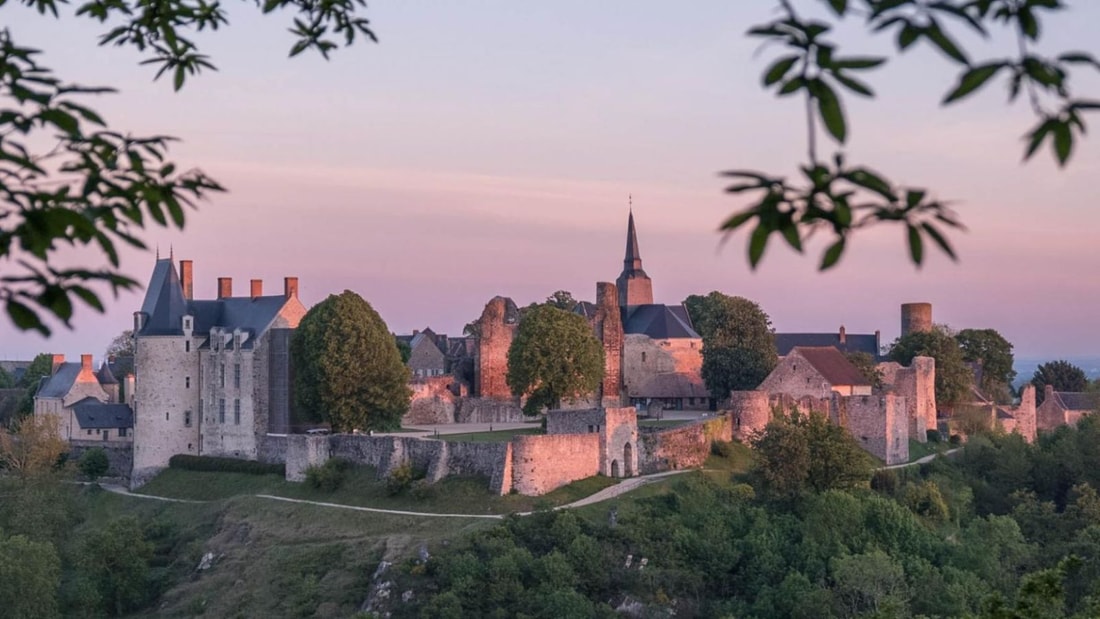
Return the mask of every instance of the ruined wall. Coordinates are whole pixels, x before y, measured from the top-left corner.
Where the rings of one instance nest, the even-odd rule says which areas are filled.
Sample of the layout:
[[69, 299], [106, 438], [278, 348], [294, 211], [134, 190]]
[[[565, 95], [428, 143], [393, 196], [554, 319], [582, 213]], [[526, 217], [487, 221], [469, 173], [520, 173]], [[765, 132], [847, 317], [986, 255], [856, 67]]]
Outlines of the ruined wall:
[[701, 377], [702, 351], [702, 339], [683, 338], [655, 340], [641, 334], [625, 334], [623, 337], [622, 368], [624, 394], [630, 397], [647, 397], [651, 394], [640, 393], [642, 388], [659, 374], [680, 373]]
[[506, 382], [507, 368], [507, 354], [518, 326], [518, 312], [510, 299], [496, 296], [486, 306], [478, 322], [480, 331], [475, 362], [475, 394], [483, 398], [510, 399], [512, 394]]
[[461, 398], [457, 405], [454, 418], [454, 423], [519, 423], [531, 420], [522, 412], [517, 400], [496, 400], [480, 398]]
[[1043, 403], [1037, 407], [1036, 411], [1037, 419], [1037, 429], [1044, 431], [1052, 431], [1062, 425], [1066, 425], [1069, 421], [1067, 418], [1066, 411], [1056, 403], [1053, 397], [1053, 387], [1048, 384], [1045, 388], [1045, 393]]
[[1037, 436], [1037, 419], [1035, 386], [1029, 384], [1025, 384], [1021, 396], [1020, 404], [1011, 411], [1016, 420], [1016, 431], [1024, 437], [1027, 442], [1034, 442]]
[[764, 381], [757, 388], [773, 394], [785, 394], [798, 398], [805, 397], [824, 398], [829, 397], [832, 391], [831, 386], [822, 374], [815, 369], [809, 362], [795, 350], [781, 359], [777, 365]]
[[604, 352], [604, 377], [597, 395], [602, 402], [621, 400], [622, 394], [622, 360], [624, 335], [620, 308], [618, 304], [618, 293], [614, 284], [600, 281], [597, 285], [596, 301], [597, 311], [591, 323], [597, 338], [601, 341]]
[[257, 460], [266, 463], [285, 463], [288, 438], [288, 434], [266, 434], [258, 437]]
[[937, 428], [937, 409], [935, 395], [935, 360], [930, 357], [915, 357], [908, 368], [894, 362], [879, 363], [876, 368], [881, 372], [885, 388], [905, 400], [906, 416], [909, 421], [908, 436], [920, 442], [927, 442], [927, 431]]
[[590, 477], [599, 473], [599, 434], [594, 433], [577, 435], [516, 435], [512, 441], [512, 469], [513, 487], [516, 492], [526, 495], [542, 495], [574, 481]]
[[408, 385], [412, 392], [409, 410], [402, 419], [402, 425], [417, 425], [448, 424], [455, 423], [456, 403], [457, 399], [451, 388], [454, 382], [454, 376], [437, 376], [435, 377], [414, 379]]
[[599, 437], [599, 473], [612, 477], [628, 477], [636, 475], [639, 469], [638, 432], [636, 413], [633, 407], [579, 410], [559, 410], [549, 411], [547, 415], [547, 434], [551, 435], [596, 433]]
[[112, 477], [130, 478], [133, 462], [133, 451], [131, 443], [123, 444], [114, 442], [71, 440], [69, 444], [69, 461], [78, 461], [89, 450], [95, 448], [103, 449], [107, 456], [109, 465], [105, 476]]
[[643, 430], [640, 436], [640, 466], [642, 474], [651, 474], [666, 471], [702, 467], [711, 452], [711, 445], [716, 440], [727, 441], [732, 440], [735, 422], [731, 412], [702, 422], [675, 428], [665, 429]]
[[740, 440], [746, 440], [756, 433], [763, 431], [767, 424], [771, 419], [772, 410], [768, 392], [760, 390], [752, 391], [732, 391], [730, 397], [730, 411], [734, 436]]
[[329, 437], [325, 436], [299, 435], [288, 435], [287, 442], [285, 476], [288, 481], [300, 482], [305, 481], [307, 469], [313, 466], [321, 466], [331, 457]]
[[499, 495], [507, 494], [512, 488], [511, 459], [512, 461], [512, 443], [444, 442], [447, 460], [446, 468], [448, 475], [461, 476], [476, 476], [488, 478], [490, 492]]
[[905, 413], [905, 403], [903, 398], [888, 393], [881, 395], [840, 397], [833, 398], [840, 424], [848, 430], [864, 449], [882, 460], [888, 465], [904, 463], [909, 460], [908, 439], [909, 421]]

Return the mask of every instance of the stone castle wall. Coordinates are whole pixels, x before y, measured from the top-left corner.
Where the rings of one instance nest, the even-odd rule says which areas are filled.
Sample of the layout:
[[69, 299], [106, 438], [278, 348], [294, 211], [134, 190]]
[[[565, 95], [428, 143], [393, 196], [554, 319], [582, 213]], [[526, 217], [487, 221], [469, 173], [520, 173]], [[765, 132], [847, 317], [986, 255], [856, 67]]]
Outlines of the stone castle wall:
[[[145, 336], [136, 338], [135, 367], [137, 371], [133, 407], [135, 415], [132, 487], [140, 486], [168, 466], [169, 457], [178, 454], [198, 455], [200, 445], [199, 424], [199, 377], [200, 373], [197, 343], [185, 336]], [[186, 340], [191, 340], [191, 352], [186, 351]]]
[[530, 420], [530, 418], [524, 415], [517, 400], [513, 399], [505, 400], [478, 398], [460, 398], [455, 413], [454, 423], [518, 423]]
[[133, 449], [130, 443], [123, 444], [100, 441], [71, 440], [69, 444], [69, 451], [68, 460], [77, 461], [89, 450], [95, 448], [103, 449], [108, 458], [109, 467], [105, 476], [110, 477], [130, 478], [133, 462]]
[[906, 414], [905, 399], [888, 393], [880, 395], [836, 397], [833, 402], [840, 424], [847, 429], [863, 448], [889, 465], [907, 462], [909, 458], [908, 440], [909, 420]]
[[402, 425], [425, 425], [454, 423], [458, 399], [451, 390], [455, 380], [454, 376], [443, 376], [419, 378], [410, 381], [409, 386], [412, 391], [412, 396], [409, 409], [402, 419]]
[[480, 330], [475, 363], [475, 393], [482, 398], [507, 399], [513, 398], [506, 381], [507, 369], [507, 355], [518, 325], [518, 320], [511, 322], [507, 321], [508, 300], [499, 296], [493, 298], [486, 306], [478, 322]]
[[651, 474], [666, 471], [702, 467], [711, 452], [711, 446], [714, 441], [731, 441], [734, 436], [734, 414], [729, 412], [703, 422], [675, 428], [643, 431], [640, 436], [640, 474]]
[[612, 401], [621, 399], [622, 391], [622, 380], [623, 328], [620, 308], [618, 304], [618, 294], [615, 284], [600, 281], [597, 285], [596, 301], [597, 309], [594, 319], [590, 322], [597, 338], [601, 341], [604, 352], [604, 376], [598, 395], [603, 401]]
[[652, 395], [642, 393], [642, 388], [659, 374], [667, 374], [678, 373], [699, 376], [701, 372], [702, 356], [702, 339], [683, 338], [656, 340], [641, 334], [625, 334], [623, 338], [622, 364], [623, 388], [626, 394], [631, 397], [644, 397]]
[[600, 472], [599, 451], [599, 434], [544, 435], [519, 435], [512, 440], [512, 469], [513, 487], [516, 492], [526, 495], [541, 495], [574, 481], [594, 476]]
[[762, 432], [771, 419], [772, 412], [768, 392], [759, 390], [751, 391], [732, 391], [730, 398], [730, 411], [734, 436], [740, 440], [744, 441], [751, 438], [755, 433]]
[[286, 479], [290, 481], [300, 482], [305, 481], [307, 469], [313, 466], [322, 466], [330, 457], [331, 444], [326, 436], [299, 435], [288, 435], [285, 463]]
[[937, 429], [937, 408], [935, 396], [935, 359], [928, 357], [915, 357], [908, 368], [894, 362], [879, 363], [876, 368], [881, 372], [886, 389], [905, 399], [906, 415], [909, 424], [908, 433], [909, 437], [920, 442], [927, 442], [927, 431]]

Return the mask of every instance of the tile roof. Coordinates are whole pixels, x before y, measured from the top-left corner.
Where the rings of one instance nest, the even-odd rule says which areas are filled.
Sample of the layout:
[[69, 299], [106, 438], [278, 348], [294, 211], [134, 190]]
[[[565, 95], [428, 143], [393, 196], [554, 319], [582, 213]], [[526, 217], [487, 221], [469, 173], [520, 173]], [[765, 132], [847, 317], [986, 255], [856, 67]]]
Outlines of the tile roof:
[[133, 428], [133, 412], [128, 404], [103, 403], [91, 398], [86, 398], [73, 407], [74, 413], [81, 429], [96, 429]]
[[800, 355], [824, 377], [833, 386], [846, 385], [869, 386], [870, 382], [856, 366], [852, 364], [842, 352], [831, 346], [824, 346], [820, 347], [796, 347], [792, 352]]
[[1054, 394], [1057, 403], [1065, 410], [1094, 411], [1100, 408], [1100, 394], [1089, 392], [1061, 392], [1055, 391]]
[[694, 330], [686, 309], [682, 306], [671, 306], [660, 304], [651, 304], [632, 306], [622, 309], [622, 318], [624, 334], [643, 334], [655, 339], [693, 338], [697, 340], [701, 336]]
[[845, 343], [841, 345], [838, 331], [830, 333], [777, 333], [773, 335], [778, 356], [786, 356], [796, 347], [817, 347], [828, 346], [836, 348], [843, 352], [864, 352], [870, 354], [875, 358], [879, 358], [879, 336], [875, 334], [846, 334]]

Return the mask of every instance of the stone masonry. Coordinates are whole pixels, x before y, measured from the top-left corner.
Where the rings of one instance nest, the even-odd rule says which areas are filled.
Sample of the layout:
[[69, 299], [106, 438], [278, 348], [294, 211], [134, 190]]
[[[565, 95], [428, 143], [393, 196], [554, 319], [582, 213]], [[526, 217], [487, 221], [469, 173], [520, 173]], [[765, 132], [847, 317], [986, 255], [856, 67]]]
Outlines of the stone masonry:
[[518, 309], [512, 299], [496, 296], [486, 305], [478, 322], [480, 333], [476, 349], [475, 368], [475, 395], [483, 398], [504, 399], [512, 399], [513, 395], [507, 384], [507, 358], [509, 349], [518, 327], [519, 319]]

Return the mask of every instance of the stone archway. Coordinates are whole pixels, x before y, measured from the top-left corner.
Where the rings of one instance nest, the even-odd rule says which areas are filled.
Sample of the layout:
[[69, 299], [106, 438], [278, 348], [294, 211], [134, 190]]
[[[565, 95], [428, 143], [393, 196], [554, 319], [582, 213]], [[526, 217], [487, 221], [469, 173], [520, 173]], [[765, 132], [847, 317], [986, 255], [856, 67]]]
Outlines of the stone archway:
[[618, 460], [612, 460], [611, 465], [611, 478], [619, 478], [620, 476], [619, 464]]
[[633, 449], [631, 444], [627, 442], [624, 447], [624, 453], [623, 457], [624, 463], [624, 477], [631, 477], [635, 475], [633, 463], [634, 462], [632, 453]]

